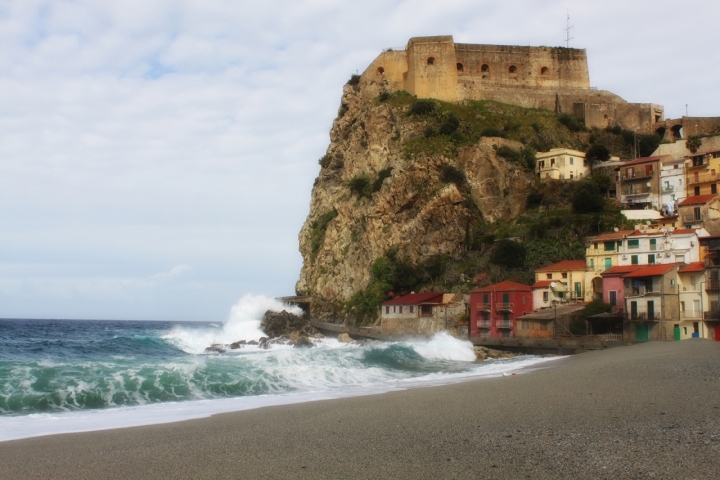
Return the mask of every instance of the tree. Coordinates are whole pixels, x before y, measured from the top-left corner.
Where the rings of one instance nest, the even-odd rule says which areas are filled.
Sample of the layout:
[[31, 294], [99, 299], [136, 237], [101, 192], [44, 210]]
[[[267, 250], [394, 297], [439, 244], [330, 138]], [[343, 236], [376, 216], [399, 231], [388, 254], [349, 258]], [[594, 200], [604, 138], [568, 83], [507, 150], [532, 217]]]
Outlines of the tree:
[[586, 159], [589, 165], [591, 174], [592, 174], [594, 165], [597, 161], [605, 161], [609, 160], [611, 156], [610, 152], [606, 146], [599, 144], [594, 144], [587, 150], [586, 155]]
[[598, 186], [594, 182], [586, 181], [577, 184], [572, 199], [572, 205], [574, 213], [588, 213], [599, 212], [604, 209], [604, 198], [600, 195]]
[[686, 143], [686, 147], [691, 151], [694, 155], [697, 151], [702, 145], [702, 139], [699, 137], [695, 135], [691, 135], [688, 139]]
[[496, 242], [490, 261], [492, 264], [503, 266], [510, 269], [515, 268], [520, 268], [524, 266], [526, 255], [526, 248], [521, 244], [512, 240], [504, 239]]

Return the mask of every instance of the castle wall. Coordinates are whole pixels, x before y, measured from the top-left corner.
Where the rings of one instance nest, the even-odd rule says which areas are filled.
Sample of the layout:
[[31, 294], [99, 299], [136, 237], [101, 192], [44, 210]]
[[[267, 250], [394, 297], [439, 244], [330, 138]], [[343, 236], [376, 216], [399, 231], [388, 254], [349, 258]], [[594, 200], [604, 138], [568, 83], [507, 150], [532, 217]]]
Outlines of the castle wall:
[[447, 101], [457, 101], [456, 87], [457, 83], [457, 70], [455, 54], [455, 45], [451, 36], [440, 36], [436, 37], [419, 37], [410, 39], [406, 49], [408, 61], [408, 70], [405, 85], [406, 90], [419, 98], [434, 98]]

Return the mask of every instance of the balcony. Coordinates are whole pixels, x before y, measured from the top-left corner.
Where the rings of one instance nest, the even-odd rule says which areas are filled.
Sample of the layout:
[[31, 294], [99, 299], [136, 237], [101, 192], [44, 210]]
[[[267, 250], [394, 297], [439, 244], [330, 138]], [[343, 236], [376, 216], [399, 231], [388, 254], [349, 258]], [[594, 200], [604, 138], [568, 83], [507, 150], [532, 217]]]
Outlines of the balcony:
[[484, 311], [491, 311], [491, 305], [488, 303], [479, 303], [475, 305], [477, 305], [477, 310], [475, 310], [479, 312]]
[[499, 328], [513, 328], [513, 322], [508, 320], [498, 320], [496, 323], [496, 327]]
[[639, 311], [636, 313], [627, 313], [626, 317], [628, 321], [638, 321], [642, 322], [647, 321], [660, 321], [660, 312], [651, 312], [649, 313], [645, 311]]
[[705, 311], [703, 316], [705, 321], [706, 320], [720, 320], [720, 310], [713, 310], [709, 311]]
[[682, 217], [682, 222], [686, 224], [699, 223], [703, 221], [702, 216], [701, 214], [699, 218], [694, 214], [683, 214]]
[[674, 186], [670, 185], [666, 185], [662, 187], [662, 191], [665, 192], [673, 192], [674, 190]]
[[708, 291], [720, 291], [720, 280], [716, 279], [707, 279], [705, 283], [705, 290]]
[[680, 315], [681, 320], [698, 320], [702, 318], [703, 317], [702, 312], [696, 311], [682, 311], [681, 310]]
[[634, 171], [629, 174], [625, 174], [621, 176], [622, 181], [629, 181], [634, 180], [645, 179], [650, 178], [654, 176], [654, 170], [647, 170], [643, 171]]
[[491, 328], [491, 321], [489, 320], [479, 320], [477, 323], [478, 328]]
[[630, 188], [626, 188], [621, 190], [621, 195], [626, 196], [631, 196], [648, 195], [652, 193], [652, 188], [645, 185], [636, 185], [630, 184]]
[[513, 303], [499, 303], [497, 304], [496, 305], [496, 311], [505, 311], [512, 312], [513, 310]]
[[692, 160], [692, 164], [687, 166], [688, 170], [694, 169], [702, 167], [707, 167], [709, 163], [709, 157], [703, 157], [701, 161], [698, 161], [694, 159]]
[[708, 174], [703, 174], [701, 175], [697, 175], [697, 177], [694, 175], [689, 175], [687, 181], [687, 185], [695, 185], [710, 182], [715, 182], [719, 179], [718, 175]]

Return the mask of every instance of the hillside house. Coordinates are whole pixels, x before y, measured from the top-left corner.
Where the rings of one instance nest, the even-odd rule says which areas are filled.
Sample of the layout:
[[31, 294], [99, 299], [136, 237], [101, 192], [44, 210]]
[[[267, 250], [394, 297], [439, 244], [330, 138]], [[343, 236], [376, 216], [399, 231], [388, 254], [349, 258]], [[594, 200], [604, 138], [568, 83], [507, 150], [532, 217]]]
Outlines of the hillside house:
[[638, 341], [659, 340], [672, 340], [674, 336], [674, 327], [679, 321], [679, 293], [678, 264], [667, 264], [665, 265], [649, 265], [624, 275], [625, 316], [627, 324], [626, 339]]
[[[549, 284], [540, 287], [539, 282], [547, 281], [558, 282], [554, 286], [554, 294], [560, 298], [563, 303], [575, 301], [586, 301], [585, 279], [586, 275], [586, 260], [565, 260], [536, 270], [535, 275], [536, 284], [533, 287], [541, 293], [540, 300], [545, 299], [544, 291], [548, 293], [547, 298], [551, 300], [552, 293], [546, 290], [549, 288], [553, 289]], [[545, 306], [543, 302], [534, 303], [534, 309], [536, 310]]]
[[672, 160], [671, 156], [645, 157], [626, 162], [619, 167], [617, 192], [623, 208], [632, 209], [651, 209], [659, 211], [661, 202], [660, 191], [660, 170], [662, 161]]
[[532, 292], [529, 286], [509, 281], [504, 281], [497, 284], [472, 290], [470, 294], [470, 337], [489, 337], [493, 338], [514, 337], [516, 329], [516, 318], [532, 311]]
[[634, 230], [619, 230], [615, 232], [604, 233], [593, 238], [589, 239], [586, 251], [586, 265], [585, 290], [587, 297], [591, 300], [598, 300], [603, 298], [603, 280], [600, 274], [605, 271], [615, 266], [619, 265], [619, 256], [624, 244], [625, 238], [634, 232]]
[[681, 223], [686, 229], [697, 228], [703, 228], [708, 215], [708, 203], [717, 196], [714, 194], [707, 194], [708, 195], [690, 196], [678, 204], [678, 213]]
[[671, 231], [649, 230], [643, 231], [637, 230], [628, 236], [619, 252], [618, 264], [622, 266], [629, 265], [645, 265], [678, 263], [683, 264], [702, 261], [699, 243], [699, 237], [710, 235], [703, 229], [677, 229]]
[[687, 197], [706, 195], [716, 195], [718, 192], [718, 182], [720, 182], [720, 147], [710, 151], [701, 148], [694, 154], [690, 154], [686, 160], [686, 175]]
[[556, 305], [551, 308], [540, 310], [518, 317], [516, 321], [517, 323], [516, 338], [552, 338], [558, 335], [567, 335], [570, 331], [570, 325], [573, 315], [585, 308], [584, 304], [582, 305]]
[[577, 180], [585, 177], [589, 172], [584, 152], [565, 148], [556, 148], [546, 152], [539, 152], [536, 154], [537, 164], [536, 170], [540, 179], [544, 179]]
[[388, 334], [409, 335], [431, 335], [441, 331], [454, 329], [458, 322], [466, 313], [466, 309], [462, 294], [447, 294], [440, 292], [428, 292], [423, 293], [404, 295], [381, 303], [381, 332]]
[[663, 160], [660, 163], [660, 210], [664, 217], [674, 217], [677, 213], [677, 204], [687, 197], [685, 181], [685, 159], [677, 159], [671, 156], [662, 156]]
[[683, 266], [678, 270], [680, 285], [680, 291], [679, 295], [680, 307], [680, 316], [677, 335], [679, 339], [698, 338], [701, 336], [703, 317], [703, 304], [707, 302], [703, 294], [702, 286], [706, 284], [704, 272], [705, 269], [704, 262], [694, 262]]
[[705, 268], [704, 273], [705, 278], [704, 285], [700, 285], [704, 292], [704, 300], [701, 305], [703, 310], [703, 316], [705, 332], [700, 332], [702, 337], [714, 338], [720, 342], [720, 240], [720, 236], [713, 236], [700, 239], [701, 245], [706, 251], [706, 255], [704, 263]]
[[624, 313], [625, 309], [625, 284], [623, 276], [636, 271], [643, 267], [639, 265], [632, 265], [628, 266], [615, 266], [601, 273], [602, 281], [602, 302], [612, 305], [612, 313]]

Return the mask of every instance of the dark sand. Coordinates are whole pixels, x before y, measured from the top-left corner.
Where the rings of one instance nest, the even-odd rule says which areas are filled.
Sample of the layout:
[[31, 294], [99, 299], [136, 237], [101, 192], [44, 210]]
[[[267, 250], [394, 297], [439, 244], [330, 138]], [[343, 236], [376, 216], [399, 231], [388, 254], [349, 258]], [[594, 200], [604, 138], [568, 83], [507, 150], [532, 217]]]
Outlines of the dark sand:
[[699, 479], [720, 478], [720, 342], [689, 340], [681, 342], [653, 343], [582, 354], [551, 363], [549, 368], [518, 375], [369, 396], [265, 408], [170, 424], [45, 437], [0, 443], [0, 478], [435, 478], [692, 478]]

